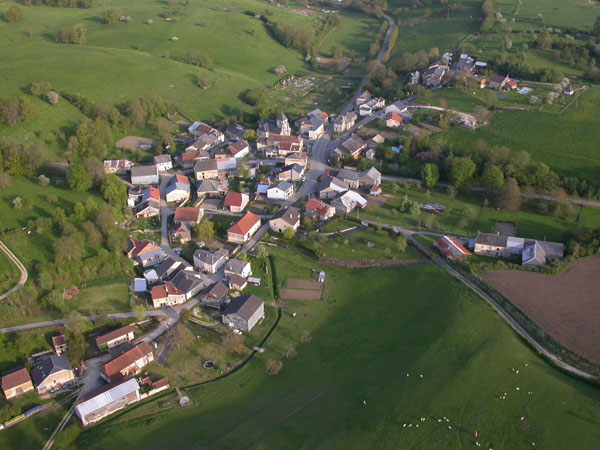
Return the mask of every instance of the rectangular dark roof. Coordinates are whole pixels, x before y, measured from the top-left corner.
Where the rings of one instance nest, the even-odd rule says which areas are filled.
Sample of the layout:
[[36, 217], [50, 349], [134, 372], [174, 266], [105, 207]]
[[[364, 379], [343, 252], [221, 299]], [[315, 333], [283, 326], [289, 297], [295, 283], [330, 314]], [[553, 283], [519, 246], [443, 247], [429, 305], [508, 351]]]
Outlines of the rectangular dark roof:
[[98, 347], [118, 338], [133, 332], [133, 328], [129, 325], [120, 328], [109, 332], [96, 338], [96, 343]]
[[259, 298], [254, 295], [248, 295], [234, 298], [224, 311], [223, 314], [226, 315], [233, 314], [237, 314], [246, 320], [250, 320], [252, 316], [261, 306], [264, 302]]
[[508, 236], [504, 235], [484, 233], [478, 233], [476, 237], [475, 244], [485, 245], [499, 247], [504, 248], [507, 246]]

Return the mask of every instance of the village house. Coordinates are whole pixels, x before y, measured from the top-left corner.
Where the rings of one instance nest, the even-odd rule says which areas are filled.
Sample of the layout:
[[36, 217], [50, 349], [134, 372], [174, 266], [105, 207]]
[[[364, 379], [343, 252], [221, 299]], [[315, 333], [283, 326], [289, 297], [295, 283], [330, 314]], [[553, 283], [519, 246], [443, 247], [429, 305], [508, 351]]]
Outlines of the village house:
[[96, 344], [99, 349], [107, 348], [109, 349], [128, 342], [132, 341], [134, 338], [134, 333], [133, 328], [129, 325], [120, 328], [109, 332], [102, 335], [96, 338]]
[[171, 243], [177, 243], [184, 244], [190, 241], [192, 236], [192, 231], [190, 226], [184, 223], [178, 222], [173, 222], [169, 230], [169, 239]]
[[147, 166], [133, 166], [131, 169], [131, 183], [135, 185], [145, 185], [158, 184], [159, 180], [158, 169], [156, 165], [151, 165]]
[[201, 220], [203, 216], [203, 210], [197, 207], [177, 207], [172, 221], [176, 222], [183, 223], [191, 227], [193, 227], [198, 224]]
[[245, 131], [246, 131], [244, 127], [240, 125], [235, 123], [231, 123], [226, 129], [225, 134], [226, 138], [236, 141], [241, 140], [244, 138]]
[[236, 275], [246, 278], [250, 277], [252, 274], [251, 266], [250, 262], [242, 261], [238, 259], [231, 259], [226, 263], [224, 273], [226, 277], [230, 277]]
[[281, 181], [276, 184], [272, 186], [267, 189], [267, 198], [274, 200], [286, 200], [292, 196], [294, 191], [294, 188], [292, 183], [285, 181]]
[[343, 214], [347, 214], [357, 208], [363, 209], [367, 204], [367, 200], [355, 191], [349, 190], [332, 200], [331, 205], [335, 207], [336, 211]]
[[95, 423], [121, 409], [140, 400], [140, 386], [134, 378], [126, 378], [124, 379], [118, 379], [106, 385], [89, 392], [75, 402], [74, 407], [75, 414], [80, 420], [83, 426], [85, 426]]
[[201, 160], [196, 162], [194, 166], [194, 175], [197, 181], [208, 179], [217, 179], [219, 176], [218, 169], [217, 160], [213, 159], [206, 160]]
[[349, 188], [348, 184], [342, 180], [338, 178], [330, 176], [323, 179], [318, 186], [319, 198], [323, 200], [324, 199], [331, 199], [336, 197], [340, 194], [348, 190]]
[[291, 228], [295, 233], [300, 225], [300, 215], [297, 209], [290, 207], [285, 207], [287, 208], [282, 208], [275, 213], [269, 221], [269, 226], [272, 231], [282, 233], [286, 230]]
[[148, 241], [135, 241], [130, 238], [127, 254], [128, 257], [144, 268], [149, 266], [161, 263], [165, 257], [163, 249]]
[[164, 154], [160, 155], [154, 156], [154, 163], [156, 166], [159, 172], [164, 172], [172, 169], [173, 167], [171, 156], [168, 154]]
[[334, 132], [338, 133], [342, 133], [347, 131], [352, 128], [355, 124], [358, 115], [352, 111], [350, 111], [345, 114], [340, 114], [334, 121]]
[[367, 90], [366, 90], [360, 94], [356, 99], [355, 102], [355, 106], [358, 107], [363, 104], [367, 102], [372, 99], [372, 94]]
[[171, 278], [171, 284], [184, 294], [186, 300], [188, 300], [198, 293], [206, 286], [208, 279], [200, 273], [184, 269], [180, 267]]
[[145, 219], [158, 216], [160, 213], [160, 201], [154, 198], [150, 198], [135, 206], [132, 211], [134, 216], [139, 219]]
[[245, 193], [241, 193], [231, 192], [226, 197], [224, 203], [224, 209], [228, 209], [231, 213], [239, 213], [243, 211], [246, 207], [249, 202], [249, 195]]
[[385, 105], [385, 99], [381, 98], [374, 98], [359, 105], [359, 116], [368, 116], [372, 114], [377, 109], [383, 108]]
[[130, 171], [133, 165], [132, 161], [126, 160], [106, 160], [103, 162], [104, 172], [106, 174], [116, 174], [120, 175], [125, 174]]
[[141, 341], [133, 347], [123, 352], [100, 367], [100, 374], [103, 379], [109, 382], [125, 377], [138, 375], [143, 367], [154, 361], [152, 350], [150, 346], [145, 341]]
[[237, 158], [221, 158], [216, 160], [217, 164], [218, 175], [219, 179], [224, 179], [230, 177], [237, 178], [237, 171], [238, 165], [243, 164], [241, 160]]
[[329, 219], [335, 215], [335, 208], [329, 205], [328, 205], [317, 199], [313, 198], [313, 199], [308, 200], [305, 206], [305, 210], [306, 214], [314, 220], [319, 220], [324, 221]]
[[161, 280], [163, 281], [169, 279], [174, 272], [179, 269], [187, 270], [191, 270], [192, 268], [184, 259], [177, 260], [169, 256], [155, 269], [157, 280]]
[[282, 112], [275, 121], [268, 119], [262, 120], [259, 124], [256, 131], [256, 135], [258, 139], [265, 140], [273, 135], [279, 135], [288, 136], [291, 134], [291, 130], [288, 119]]
[[149, 198], [153, 198], [160, 201], [159, 191], [157, 187], [146, 187], [138, 185], [133, 187], [128, 190], [127, 206], [132, 208], [136, 205], [149, 199]]
[[425, 86], [430, 87], [434, 87], [440, 85], [444, 75], [448, 72], [448, 68], [445, 66], [438, 66], [430, 68], [423, 73], [422, 79]]
[[543, 266], [553, 259], [559, 260], [563, 258], [564, 254], [564, 244], [547, 241], [540, 241], [498, 234], [491, 234], [478, 232], [473, 244], [473, 253], [480, 255], [513, 259], [525, 266]]
[[60, 334], [51, 338], [52, 346], [54, 353], [58, 356], [66, 352], [67, 348], [67, 344], [65, 336], [62, 333]]
[[32, 391], [34, 388], [29, 373], [25, 367], [16, 367], [2, 373], [1, 378], [1, 384], [3, 392], [7, 400], [14, 398]]
[[419, 83], [420, 79], [420, 75], [421, 75], [419, 71], [414, 71], [416, 72], [412, 72], [409, 76], [409, 79], [408, 84], [411, 85], [415, 85]]
[[364, 187], [379, 186], [381, 183], [381, 174], [376, 168], [372, 167], [371, 168], [360, 174], [359, 181], [359, 186]]
[[299, 152], [295, 153], [291, 153], [285, 156], [284, 165], [287, 166], [294, 164], [298, 164], [305, 168], [305, 170], [308, 164], [308, 156], [306, 153], [302, 152]]
[[208, 135], [216, 137], [216, 142], [220, 143], [224, 142], [224, 135], [218, 130], [214, 128], [207, 124], [200, 122], [194, 122], [188, 129], [188, 133], [194, 137], [198, 138], [204, 135]]
[[386, 126], [390, 128], [396, 128], [402, 125], [403, 121], [402, 117], [397, 113], [393, 112], [390, 112], [386, 114], [385, 119]]
[[236, 274], [233, 274], [228, 280], [228, 286], [230, 290], [238, 291], [242, 291], [247, 287], [248, 283], [247, 279]]
[[223, 323], [228, 326], [242, 331], [249, 332], [264, 316], [264, 301], [253, 295], [241, 296], [233, 299], [223, 312]]
[[337, 173], [336, 177], [344, 182], [348, 185], [350, 189], [359, 187], [359, 180], [361, 176], [361, 173], [354, 170], [342, 169]]
[[316, 140], [323, 134], [328, 121], [328, 115], [320, 110], [316, 109], [309, 113], [306, 117], [296, 122], [301, 136], [310, 140]]
[[437, 248], [442, 255], [453, 262], [462, 261], [466, 260], [471, 254], [463, 245], [454, 238], [449, 236], [444, 236], [433, 244], [435, 248]]
[[209, 307], [217, 309], [221, 309], [225, 306], [229, 299], [229, 289], [223, 282], [218, 282], [213, 285], [206, 292], [201, 295], [201, 301], [203, 305]]
[[242, 158], [249, 155], [250, 148], [248, 142], [244, 140], [240, 140], [226, 147], [226, 157]]
[[207, 152], [220, 144], [222, 141], [219, 140], [219, 136], [214, 134], [202, 134], [189, 145], [185, 148], [185, 152], [198, 151]]
[[261, 222], [260, 218], [251, 212], [248, 212], [236, 223], [227, 230], [227, 241], [235, 243], [246, 243], [254, 233], [260, 228]]
[[181, 153], [178, 157], [178, 162], [182, 168], [186, 169], [193, 168], [196, 162], [198, 161], [210, 159], [209, 153], [203, 150], [192, 150]]
[[495, 73], [495, 74], [491, 76], [488, 85], [489, 88], [499, 90], [505, 89], [504, 88], [510, 79], [509, 76], [505, 76]]
[[342, 143], [335, 150], [335, 152], [341, 160], [349, 156], [355, 159], [359, 159], [361, 153], [367, 146], [366, 142], [362, 138], [357, 135], [353, 135]]
[[47, 392], [51, 392], [74, 382], [75, 376], [72, 368], [68, 360], [64, 355], [59, 356], [51, 355], [41, 359], [36, 362], [34, 367], [31, 372], [31, 376], [38, 394], [43, 394]]
[[277, 174], [279, 181], [284, 181], [297, 182], [301, 181], [305, 171], [303, 166], [299, 164], [294, 164], [290, 165], [287, 165], [281, 168], [280, 172]]
[[165, 200], [168, 202], [180, 202], [188, 199], [190, 194], [190, 182], [186, 175], [175, 174], [167, 183], [165, 187]]
[[223, 193], [219, 186], [219, 182], [216, 180], [202, 180], [197, 183], [196, 192], [198, 198], [212, 198], [221, 196]]
[[202, 272], [212, 274], [217, 273], [222, 266], [226, 263], [229, 255], [229, 251], [223, 247], [213, 252], [211, 251], [200, 249], [196, 250], [193, 255], [194, 266]]
[[267, 157], [284, 157], [301, 151], [303, 147], [303, 141], [300, 137], [294, 136], [272, 135], [262, 143], [257, 143], [257, 149], [264, 149], [265, 155]]
[[167, 306], [175, 306], [183, 303], [187, 300], [184, 293], [178, 289], [170, 282], [167, 282], [162, 285], [154, 286], [151, 291], [151, 298], [154, 308], [159, 308]]

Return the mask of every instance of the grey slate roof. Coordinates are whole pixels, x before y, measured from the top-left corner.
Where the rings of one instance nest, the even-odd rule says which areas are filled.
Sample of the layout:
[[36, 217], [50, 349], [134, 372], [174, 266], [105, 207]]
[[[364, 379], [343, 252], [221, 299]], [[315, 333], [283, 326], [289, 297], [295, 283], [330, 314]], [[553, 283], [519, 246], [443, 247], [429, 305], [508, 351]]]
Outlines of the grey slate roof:
[[357, 181], [363, 175], [359, 172], [358, 172], [346, 169], [343, 169], [338, 172], [337, 177], [338, 178], [342, 180], [348, 180]]
[[133, 166], [131, 169], [131, 177], [148, 176], [153, 175], [157, 175], [158, 171], [158, 169], [156, 165], [147, 165], [143, 166]]
[[485, 245], [498, 247], [505, 248], [507, 245], [508, 240], [508, 236], [495, 234], [483, 233], [479, 232], [477, 235], [475, 240], [475, 244]]
[[295, 225], [298, 221], [300, 217], [298, 210], [292, 207], [286, 208], [281, 208], [272, 216], [271, 220], [281, 219], [290, 225]]
[[65, 370], [71, 371], [73, 370], [67, 358], [63, 355], [60, 356], [52, 355], [39, 360], [31, 372], [32, 378], [36, 386], [43, 382], [49, 375]]
[[263, 303], [263, 301], [254, 295], [247, 296], [242, 296], [234, 298], [231, 302], [226, 308], [223, 313], [225, 315], [233, 314], [237, 314], [246, 320], [250, 320], [253, 314], [260, 308]]
[[213, 159], [210, 159], [206, 160], [201, 160], [197, 161], [194, 167], [194, 172], [214, 171], [218, 170], [217, 161], [218, 160]]
[[216, 180], [203, 180], [197, 183], [197, 193], [202, 194], [200, 193], [213, 192], [218, 192], [219, 184]]

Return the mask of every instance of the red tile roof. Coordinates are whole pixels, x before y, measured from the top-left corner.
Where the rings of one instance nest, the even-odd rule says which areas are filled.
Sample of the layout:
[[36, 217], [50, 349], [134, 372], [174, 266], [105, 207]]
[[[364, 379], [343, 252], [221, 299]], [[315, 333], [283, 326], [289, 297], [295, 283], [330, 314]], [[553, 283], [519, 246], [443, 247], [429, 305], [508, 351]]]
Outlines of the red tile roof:
[[305, 207], [308, 211], [309, 210], [317, 211], [320, 206], [321, 208], [321, 203], [319, 200], [312, 198], [306, 203]]
[[22, 367], [18, 367], [9, 370], [3, 373], [1, 379], [1, 384], [3, 391], [9, 390], [31, 381], [30, 376], [26, 368]]
[[199, 151], [192, 151], [188, 152], [185, 152], [181, 153], [180, 157], [183, 162], [189, 162], [193, 161], [198, 157], [199, 153]]
[[248, 212], [235, 224], [226, 231], [233, 233], [241, 235], [245, 235], [256, 223], [260, 223], [260, 218], [256, 215], [250, 212]]
[[184, 292], [183, 292], [170, 283], [168, 282], [163, 285], [154, 286], [151, 291], [151, 296], [152, 300], [168, 298], [168, 296], [173, 295], [184, 295]]
[[183, 175], [177, 174], [175, 176], [177, 182], [189, 185], [190, 183], [188, 177]]
[[441, 252], [445, 256], [452, 261], [456, 261], [464, 256], [468, 256], [472, 254], [467, 250], [457, 240], [452, 237], [445, 236], [436, 241], [435, 245]]
[[64, 345], [66, 344], [66, 340], [64, 335], [60, 335], [52, 337], [52, 344], [55, 349], [58, 346]]
[[116, 357], [101, 367], [102, 372], [108, 377], [111, 378], [130, 366], [140, 359], [147, 355], [152, 353], [152, 349], [150, 347], [145, 341], [141, 341], [140, 343]]
[[200, 212], [200, 208], [190, 207], [179, 207], [175, 209], [174, 222], [193, 222], [199, 220]]
[[155, 187], [150, 187], [148, 188], [149, 192], [149, 198], [155, 199], [156, 200], [160, 200], [160, 198], [159, 189]]
[[224, 206], [232, 207], [231, 206], [237, 207], [241, 207], [243, 202], [243, 197], [241, 193], [236, 193], [232, 192], [227, 195], [224, 202]]
[[248, 146], [247, 142], [243, 141], [238, 141], [233, 144], [228, 146], [227, 149], [228, 150], [230, 154], [235, 155], [248, 147]]
[[112, 331], [100, 336], [96, 338], [96, 342], [97, 346], [100, 346], [106, 344], [111, 341], [133, 332], [132, 326], [128, 325], [121, 328]]
[[161, 388], [161, 387], [170, 385], [169, 384], [169, 382], [167, 378], [163, 378], [153, 383], [152, 386], [155, 389]]
[[147, 241], [143, 241], [141, 242], [135, 242], [135, 246], [133, 250], [133, 255], [138, 256], [147, 252], [153, 251], [160, 248], [151, 242]]
[[399, 123], [401, 123], [403, 119], [402, 118], [400, 115], [395, 112], [391, 112], [386, 115], [386, 120], [393, 120]]

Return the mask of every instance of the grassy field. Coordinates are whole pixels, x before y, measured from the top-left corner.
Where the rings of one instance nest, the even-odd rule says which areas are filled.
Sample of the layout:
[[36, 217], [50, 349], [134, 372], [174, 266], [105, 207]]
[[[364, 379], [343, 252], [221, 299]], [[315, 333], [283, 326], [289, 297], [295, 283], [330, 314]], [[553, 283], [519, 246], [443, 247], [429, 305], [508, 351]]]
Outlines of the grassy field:
[[598, 142], [600, 142], [600, 89], [593, 88], [584, 93], [575, 105], [571, 105], [562, 115], [533, 112], [515, 112], [505, 111], [497, 113], [490, 121], [488, 125], [473, 131], [455, 127], [442, 135], [443, 139], [457, 147], [466, 147], [473, 146], [477, 140], [482, 139], [490, 145], [505, 145], [514, 152], [527, 151], [533, 160], [546, 163], [558, 174], [564, 176], [575, 176], [583, 179], [597, 180], [600, 157], [598, 150]]
[[85, 315], [99, 314], [130, 310], [129, 293], [129, 285], [130, 281], [127, 277], [123, 276], [118, 280], [99, 280], [88, 284], [84, 287], [80, 289], [80, 293], [71, 301], [73, 308]]
[[[422, 227], [430, 214], [423, 213], [418, 216], [412, 216], [399, 212], [398, 208], [405, 193], [408, 195], [408, 199], [422, 203], [438, 203], [449, 208], [444, 214], [435, 216], [434, 229], [459, 235], [474, 236], [477, 231], [488, 232], [493, 232], [496, 221], [517, 223], [518, 229], [518, 235], [537, 239], [560, 240], [564, 231], [577, 226], [578, 209], [568, 218], [562, 219], [547, 215], [536, 214], [535, 208], [538, 202], [533, 201], [523, 203], [521, 211], [511, 212], [497, 210], [492, 206], [482, 208], [483, 201], [486, 196], [482, 194], [463, 194], [452, 200], [446, 193], [431, 191], [428, 195], [425, 190], [410, 189], [406, 191], [402, 187], [398, 193], [388, 198], [383, 206], [373, 210], [361, 210], [361, 217], [382, 222], [416, 229], [421, 221]], [[583, 227], [596, 227], [600, 222], [600, 210], [592, 208], [583, 208], [581, 214], [579, 225]], [[389, 192], [389, 186], [384, 182], [384, 192]]]
[[[483, 302], [433, 265], [377, 270], [345, 271], [329, 267], [326, 286], [329, 302], [289, 302], [276, 332], [266, 344], [266, 350], [236, 374], [221, 381], [188, 391], [195, 405], [186, 408], [166, 407], [165, 400], [150, 402], [85, 431], [74, 445], [78, 448], [159, 448], [167, 446], [215, 448], [370, 448], [375, 441], [378, 448], [472, 448], [477, 440], [485, 448], [527, 448], [534, 442], [538, 448], [594, 448], [600, 440], [597, 425], [600, 414], [598, 389], [574, 380], [552, 369], [525, 346]], [[302, 277], [303, 272], [316, 264], [295, 251], [274, 250], [280, 277]], [[271, 359], [284, 361], [280, 375], [268, 378], [264, 365]], [[292, 343], [299, 353], [294, 359], [282, 358], [283, 349]], [[309, 332], [311, 342], [300, 344], [300, 336]]]
[[[41, 186], [34, 180], [21, 177], [12, 177], [10, 187], [0, 190], [0, 205], [3, 211], [11, 212], [0, 216], [0, 225], [4, 231], [13, 230], [5, 234], [3, 239], [5, 243], [22, 261], [26, 265], [36, 262], [44, 262], [53, 260], [52, 242], [57, 236], [55, 231], [50, 231], [40, 234], [33, 232], [29, 234], [21, 228], [26, 227], [30, 220], [34, 220], [40, 217], [50, 217], [56, 208], [61, 207], [67, 215], [72, 213], [74, 206], [78, 202], [85, 203], [87, 199], [91, 198], [99, 205], [105, 201], [96, 193], [72, 191], [65, 187], [57, 186], [55, 179], [49, 186]], [[12, 202], [16, 196], [32, 198], [32, 205], [30, 209], [24, 207], [14, 210]]]
[[341, 238], [330, 237], [322, 247], [323, 257], [328, 258], [347, 260], [388, 259], [415, 259], [420, 257], [412, 248], [408, 247], [404, 253], [398, 250], [395, 238], [391, 238], [386, 230], [375, 231], [372, 227], [343, 235]]
[[0, 255], [0, 294], [3, 293], [11, 288], [15, 285], [19, 278], [19, 272], [16, 266], [10, 261], [6, 255], [2, 252]]
[[591, 30], [596, 16], [600, 14], [600, 7], [597, 3], [584, 0], [572, 0], [568, 1], [554, 0], [523, 0], [517, 14], [517, 10], [518, 0], [497, 0], [494, 2], [496, 10], [500, 11], [509, 21], [514, 17], [515, 21], [514, 25], [516, 29], [521, 29], [521, 27], [532, 28], [533, 24], [541, 28], [543, 26], [536, 19], [539, 13], [543, 14], [545, 21], [547, 27], [562, 28], [576, 27], [587, 31]]
[[[284, 66], [288, 73], [311, 73], [299, 52], [284, 47], [269, 34], [262, 21], [244, 13], [266, 14], [270, 20], [316, 30], [320, 28], [325, 17], [321, 12], [306, 17], [291, 9], [278, 8], [254, 0], [194, 1], [179, 7], [178, 22], [159, 17], [167, 8], [166, 2], [144, 2], [140, 0], [110, 0], [93, 9], [37, 7], [23, 7], [25, 18], [17, 23], [0, 22], [0, 33], [7, 37], [0, 44], [0, 56], [4, 62], [0, 71], [0, 91], [6, 96], [26, 95], [29, 82], [48, 81], [59, 91], [79, 93], [97, 102], [118, 105], [135, 98], [148, 98], [156, 94], [177, 104], [183, 114], [191, 119], [214, 120], [226, 117], [239, 110], [249, 110], [240, 98], [245, 90], [270, 86], [282, 76], [272, 72], [275, 67]], [[83, 117], [63, 100], [53, 107], [39, 99], [34, 101], [40, 110], [38, 117], [29, 123], [8, 128], [1, 125], [0, 133], [26, 141], [46, 144], [55, 158], [61, 155], [65, 142], [64, 135]], [[333, 45], [340, 45], [346, 54], [352, 49], [357, 57], [368, 51], [369, 40], [376, 34], [376, 20], [357, 14], [342, 14], [342, 25], [323, 38], [323, 50], [329, 53]], [[53, 43], [53, 33], [59, 29], [67, 29], [81, 22], [86, 28], [86, 41], [82, 46]], [[215, 65], [207, 70], [182, 62], [193, 48], [209, 56]], [[131, 17], [131, 22], [117, 22], [109, 26], [104, 24], [99, 16], [106, 8], [121, 8], [123, 15]], [[203, 91], [194, 85], [194, 77], [201, 73], [210, 80], [211, 87]]]

